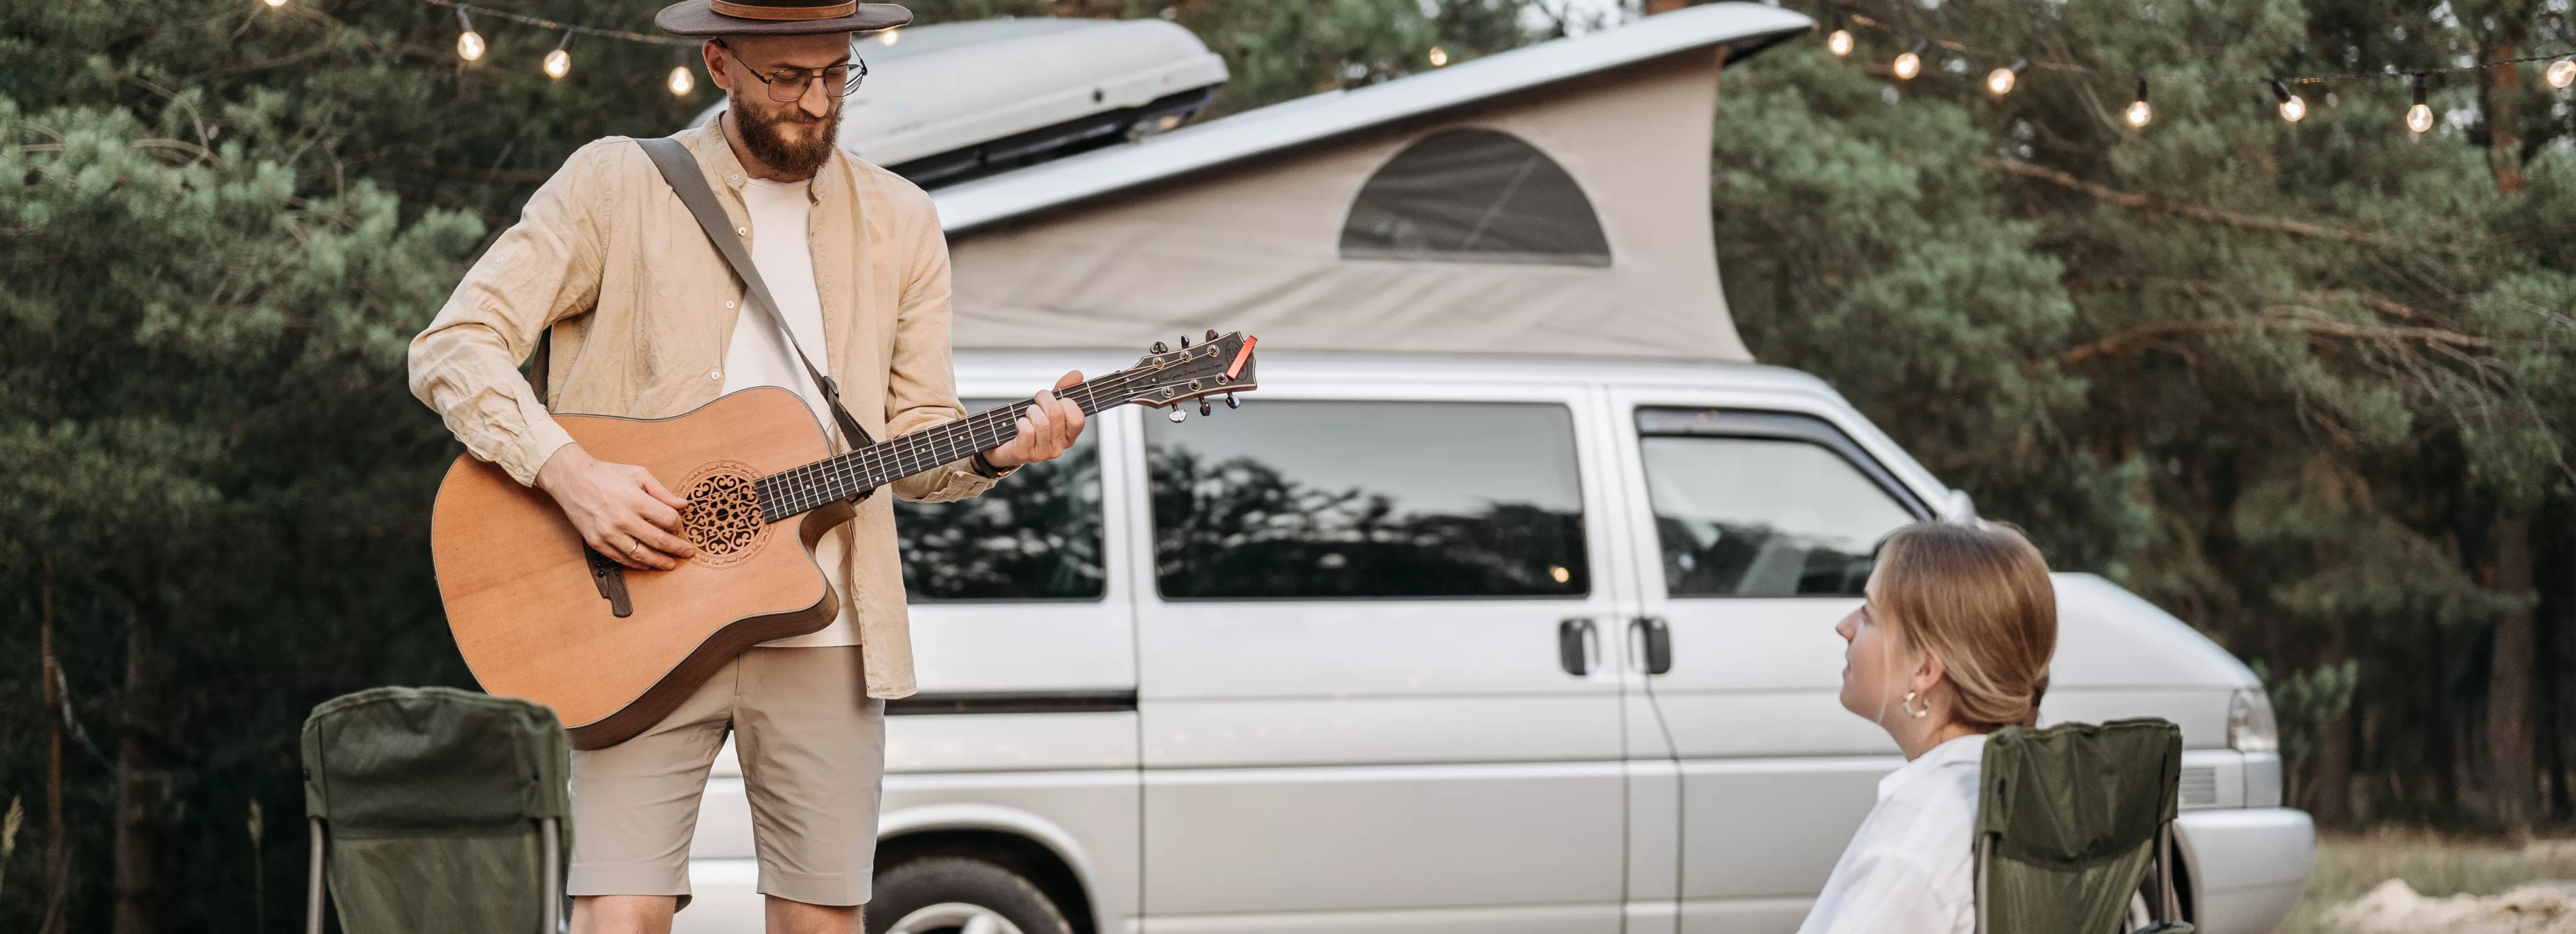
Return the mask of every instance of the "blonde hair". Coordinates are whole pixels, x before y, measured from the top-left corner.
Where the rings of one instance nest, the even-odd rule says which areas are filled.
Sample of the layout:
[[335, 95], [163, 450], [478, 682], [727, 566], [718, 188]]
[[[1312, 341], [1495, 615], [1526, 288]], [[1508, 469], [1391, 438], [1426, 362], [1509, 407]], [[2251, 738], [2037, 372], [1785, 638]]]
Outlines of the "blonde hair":
[[2035, 725], [2057, 639], [2057, 620], [2053, 589], [2045, 559], [2022, 534], [2007, 527], [1982, 528], [1949, 523], [1919, 523], [1900, 530], [1886, 540], [1877, 563], [1879, 602], [1903, 639], [1941, 659], [1954, 692], [1953, 715], [1960, 722], [1987, 732], [2008, 725]]

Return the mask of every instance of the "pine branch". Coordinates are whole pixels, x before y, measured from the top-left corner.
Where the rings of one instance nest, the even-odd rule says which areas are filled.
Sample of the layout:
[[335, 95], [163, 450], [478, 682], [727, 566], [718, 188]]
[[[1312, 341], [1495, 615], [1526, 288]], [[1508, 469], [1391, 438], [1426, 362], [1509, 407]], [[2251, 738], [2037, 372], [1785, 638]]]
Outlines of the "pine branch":
[[2306, 237], [2335, 240], [2394, 250], [2407, 248], [2402, 245], [2365, 232], [2301, 221], [2257, 216], [2198, 206], [2165, 203], [2144, 194], [2125, 192], [2082, 180], [2068, 173], [2016, 160], [1979, 159], [1981, 166], [2070, 189], [2108, 203], [2148, 213], [2166, 213], [2240, 229], [2282, 233]]
[[2093, 359], [2124, 354], [2164, 339], [2181, 336], [2244, 330], [2263, 331], [2278, 329], [2360, 340], [2415, 342], [2440, 350], [2455, 348], [2490, 348], [2497, 345], [2493, 340], [2444, 329], [2425, 327], [2384, 327], [2302, 317], [2249, 316], [2212, 320], [2166, 323], [2135, 328], [2061, 353], [2056, 360], [2061, 365], [2069, 365]]

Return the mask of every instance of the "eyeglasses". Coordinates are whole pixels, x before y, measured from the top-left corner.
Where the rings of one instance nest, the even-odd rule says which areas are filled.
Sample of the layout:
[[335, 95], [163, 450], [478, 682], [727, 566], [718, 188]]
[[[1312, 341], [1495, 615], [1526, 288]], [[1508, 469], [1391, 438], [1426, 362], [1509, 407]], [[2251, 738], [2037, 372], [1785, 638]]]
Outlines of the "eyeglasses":
[[783, 103], [797, 101], [803, 97], [811, 81], [822, 80], [827, 88], [835, 84], [841, 85], [843, 97], [853, 93], [860, 87], [868, 72], [866, 64], [857, 54], [855, 45], [851, 50], [851, 63], [813, 69], [782, 68], [765, 75], [745, 61], [719, 38], [715, 43], [744, 66], [744, 71], [764, 84], [770, 101]]

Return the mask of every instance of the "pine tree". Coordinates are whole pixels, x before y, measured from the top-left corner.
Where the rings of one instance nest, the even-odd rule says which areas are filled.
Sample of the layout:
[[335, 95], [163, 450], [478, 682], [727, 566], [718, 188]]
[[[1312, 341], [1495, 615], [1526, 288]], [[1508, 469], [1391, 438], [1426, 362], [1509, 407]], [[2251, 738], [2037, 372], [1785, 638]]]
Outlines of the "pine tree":
[[[1841, 61], [1812, 46], [1734, 70], [1721, 118], [1718, 212], [1730, 298], [1758, 355], [1819, 371], [2003, 517], [2031, 525], [2060, 566], [2103, 570], [2283, 676], [2360, 661], [2354, 712], [2319, 711], [2314, 760], [2293, 763], [2298, 800], [2337, 823], [2350, 815], [2357, 769], [2371, 816], [2528, 825], [2536, 792], [2533, 704], [2534, 588], [2567, 590], [2564, 569], [2535, 578], [2535, 551], [2567, 547], [2531, 517], [2567, 503], [2569, 311], [2564, 243], [2571, 165], [2564, 103], [2468, 72], [2430, 77], [2430, 103], [2451, 116], [2418, 139], [2402, 126], [2410, 82], [2372, 76], [2290, 86], [2310, 107], [2304, 121], [2285, 123], [2262, 76], [2432, 69], [2546, 32], [2536, 9], [2329, 0], [2153, 5], [1956, 0], [1936, 6], [1863, 2], [1860, 49]], [[1897, 81], [1886, 63], [1922, 35], [1936, 37], [1919, 78]], [[2042, 63], [2000, 98], [1982, 88], [1987, 71], [2024, 57]], [[2135, 129], [2121, 117], [2146, 72], [2153, 120]], [[2046, 265], [2006, 279], [2003, 255]]]

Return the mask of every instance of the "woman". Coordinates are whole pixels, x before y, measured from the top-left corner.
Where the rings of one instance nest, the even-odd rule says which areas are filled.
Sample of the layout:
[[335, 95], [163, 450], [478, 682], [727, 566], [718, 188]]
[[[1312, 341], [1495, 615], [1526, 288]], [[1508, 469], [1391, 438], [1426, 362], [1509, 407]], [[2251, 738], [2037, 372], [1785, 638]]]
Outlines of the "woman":
[[1889, 538], [1866, 588], [1866, 602], [1835, 627], [1847, 644], [1840, 699], [1845, 709], [1879, 724], [1895, 741], [1909, 762], [1880, 781], [1877, 802], [1841, 857], [1799, 934], [1970, 934], [1974, 921], [1972, 845], [1984, 735], [2003, 726], [2034, 724], [2057, 638], [2055, 603], [2046, 565], [2038, 551], [2018, 532], [1950, 524], [1917, 524]]

